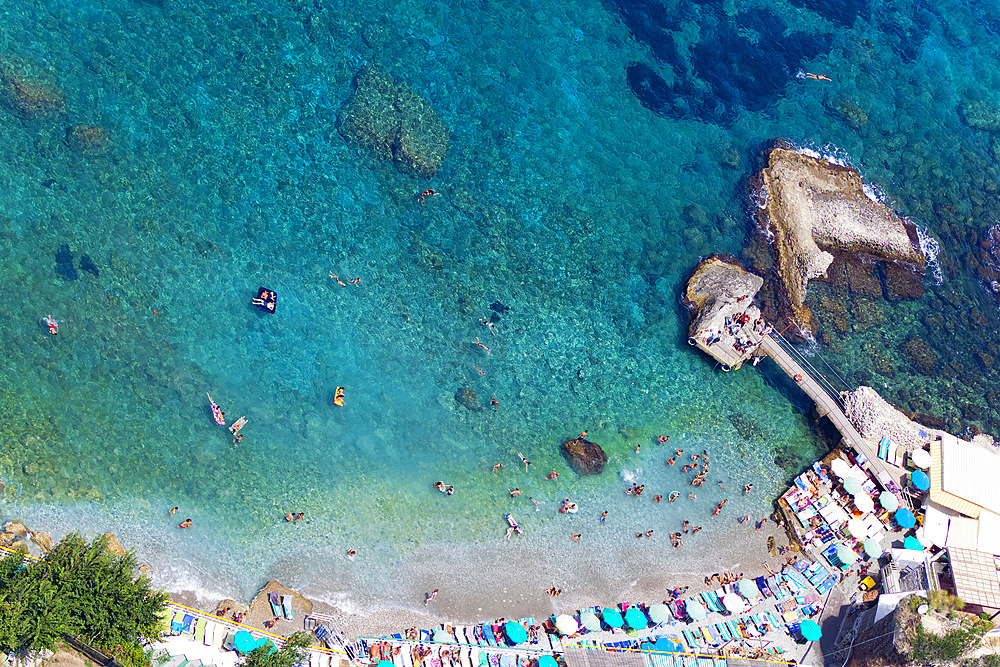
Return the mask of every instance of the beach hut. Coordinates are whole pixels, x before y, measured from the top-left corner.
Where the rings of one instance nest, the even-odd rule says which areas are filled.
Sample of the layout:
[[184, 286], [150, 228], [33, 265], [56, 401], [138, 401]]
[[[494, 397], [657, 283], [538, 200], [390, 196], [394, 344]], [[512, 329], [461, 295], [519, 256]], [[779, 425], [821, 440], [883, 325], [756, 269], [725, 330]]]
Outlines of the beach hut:
[[746, 607], [746, 603], [740, 596], [734, 593], [728, 593], [723, 596], [722, 601], [724, 607], [729, 611], [733, 613], [741, 613]]
[[504, 624], [504, 632], [512, 645], [521, 644], [527, 641], [527, 632], [523, 625], [513, 621], [509, 621]]
[[704, 620], [707, 616], [707, 611], [703, 604], [692, 598], [685, 602], [685, 606], [686, 612], [693, 620], [697, 621]]
[[836, 555], [837, 559], [846, 565], [851, 565], [857, 561], [857, 556], [854, 551], [845, 545], [842, 544], [837, 546], [836, 551]]
[[591, 632], [596, 632], [601, 630], [601, 620], [592, 612], [586, 611], [580, 614], [580, 623], [583, 628]]
[[915, 518], [912, 512], [904, 507], [896, 511], [894, 517], [897, 524], [903, 529], [908, 529], [913, 528], [916, 524]]
[[624, 618], [627, 625], [631, 628], [637, 630], [645, 629], [649, 622], [649, 620], [640, 608], [632, 606], [626, 610]]
[[654, 623], [662, 623], [672, 619], [672, 615], [669, 608], [666, 604], [659, 603], [650, 606], [648, 614], [650, 620]]
[[618, 610], [613, 608], [604, 608], [602, 611], [602, 616], [604, 623], [608, 625], [611, 628], [621, 628], [624, 624], [624, 620]]
[[911, 473], [910, 480], [914, 487], [919, 490], [924, 491], [928, 490], [930, 487], [930, 479], [927, 474], [920, 470], [916, 470]]
[[882, 491], [879, 496], [879, 503], [886, 511], [893, 512], [899, 508], [899, 501], [896, 495], [889, 491]]
[[871, 539], [864, 540], [863, 546], [865, 553], [872, 558], [879, 558], [883, 553], [883, 549], [878, 541]]
[[557, 630], [564, 635], [570, 635], [576, 633], [579, 629], [579, 624], [576, 618], [567, 614], [563, 614], [556, 617], [554, 622]]
[[809, 618], [801, 623], [800, 628], [800, 632], [806, 641], [818, 641], [822, 636], [822, 631], [819, 624]]
[[863, 513], [867, 513], [874, 510], [874, 501], [867, 493], [860, 493], [854, 497], [854, 503], [856, 508]]
[[931, 466], [931, 456], [929, 452], [923, 449], [912, 450], [910, 454], [910, 461], [915, 467], [926, 470]]
[[859, 494], [862, 490], [862, 486], [860, 481], [853, 477], [848, 477], [843, 479], [842, 485], [845, 491], [852, 496]]

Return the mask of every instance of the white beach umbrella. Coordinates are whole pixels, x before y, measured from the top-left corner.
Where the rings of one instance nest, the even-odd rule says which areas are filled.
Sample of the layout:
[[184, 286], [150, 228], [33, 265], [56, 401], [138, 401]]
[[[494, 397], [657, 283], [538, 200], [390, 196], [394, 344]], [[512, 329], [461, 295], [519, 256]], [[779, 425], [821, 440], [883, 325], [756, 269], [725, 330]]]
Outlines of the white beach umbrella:
[[863, 537], [866, 531], [866, 527], [863, 521], [857, 518], [852, 518], [847, 523], [847, 531], [854, 537], [859, 539]]
[[738, 595], [734, 593], [725, 594], [722, 599], [723, 606], [728, 610], [734, 613], [741, 613], [746, 607], [745, 601]]
[[912, 450], [910, 454], [910, 459], [913, 465], [920, 469], [927, 470], [931, 464], [931, 456], [929, 452], [923, 449]]
[[707, 610], [703, 605], [692, 598], [685, 601], [685, 608], [686, 612], [692, 619], [697, 621], [705, 619], [707, 615]]
[[891, 491], [883, 491], [879, 496], [879, 503], [886, 511], [892, 512], [899, 508], [899, 500]]
[[850, 464], [845, 460], [839, 457], [832, 460], [830, 466], [835, 475], [841, 478], [847, 477], [850, 473]]
[[859, 511], [866, 513], [871, 512], [874, 508], [874, 502], [868, 494], [860, 493], [854, 497], [854, 504]]
[[557, 630], [564, 635], [569, 635], [578, 631], [579, 625], [576, 619], [572, 616], [565, 614], [556, 617], [555, 624]]

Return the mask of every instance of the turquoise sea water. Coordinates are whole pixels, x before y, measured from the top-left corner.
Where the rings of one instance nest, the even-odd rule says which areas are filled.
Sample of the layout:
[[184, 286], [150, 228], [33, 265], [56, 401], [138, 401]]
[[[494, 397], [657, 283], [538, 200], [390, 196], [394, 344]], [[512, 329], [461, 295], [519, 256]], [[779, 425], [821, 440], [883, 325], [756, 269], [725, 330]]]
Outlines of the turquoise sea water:
[[[997, 6], [930, 3], [492, 2], [454, 4], [297, 2], [4, 2], [0, 60], [17, 60], [56, 78], [68, 101], [66, 117], [32, 121], [0, 108], [0, 240], [2, 244], [0, 338], [7, 352], [0, 373], [0, 474], [6, 482], [3, 512], [55, 532], [113, 530], [151, 562], [161, 585], [231, 595], [276, 577], [330, 600], [420, 604], [415, 592], [445, 573], [464, 582], [503, 567], [503, 553], [523, 558], [522, 584], [543, 588], [588, 571], [575, 589], [620, 592], [643, 571], [694, 570], [709, 549], [729, 543], [739, 514], [765, 515], [769, 496], [825, 446], [808, 421], [809, 404], [772, 367], [722, 374], [687, 345], [680, 289], [699, 258], [711, 252], [741, 253], [747, 232], [745, 183], [767, 141], [777, 137], [854, 164], [892, 206], [910, 217], [941, 245], [922, 299], [905, 303], [834, 292], [829, 300], [848, 314], [849, 330], [832, 331], [818, 308], [825, 344], [812, 345], [853, 384], [871, 382], [902, 407], [942, 417], [952, 426], [1000, 430], [993, 365], [978, 355], [997, 342], [997, 312], [983, 266], [992, 256], [985, 232], [996, 223], [997, 143], [987, 130], [970, 127], [963, 103], [995, 103]], [[376, 62], [427, 99], [450, 128], [451, 147], [435, 179], [412, 178], [343, 141], [334, 125], [359, 68]], [[605, 474], [581, 480], [564, 464], [558, 443], [586, 429], [610, 456]], [[661, 433], [688, 452], [709, 450], [714, 471], [697, 499], [654, 438]], [[74, 122], [109, 129], [115, 150], [102, 158], [77, 155], [62, 140]], [[240, 447], [210, 418], [205, 391], [233, 418], [249, 418]], [[918, 372], [900, 345], [918, 337], [939, 357], [929, 375]], [[686, 517], [707, 528], [673, 552], [667, 536]], [[267, 316], [248, 304], [261, 284], [278, 291], [278, 314]], [[501, 541], [510, 510], [527, 528], [517, 546]], [[461, 390], [475, 390], [482, 411], [471, 411], [454, 399]], [[38, 319], [49, 313], [62, 322], [60, 336], [48, 336]], [[546, 503], [536, 514], [527, 499], [506, 494], [514, 485]], [[554, 511], [565, 495], [582, 505], [573, 518]], [[633, 478], [648, 486], [642, 500], [621, 493]], [[363, 286], [339, 287], [329, 272], [363, 279]], [[674, 505], [646, 501], [676, 489], [684, 493]], [[430, 488], [440, 478], [457, 487], [451, 498]], [[429, 186], [442, 193], [419, 207], [415, 196]], [[656, 529], [652, 541], [625, 540], [637, 529]], [[346, 407], [330, 405], [336, 386], [346, 387]], [[732, 500], [719, 520], [710, 511], [724, 495]], [[599, 533], [596, 516], [606, 508], [614, 521]], [[303, 524], [285, 525], [288, 511], [305, 511]], [[554, 467], [563, 473], [558, 486], [543, 477]], [[758, 486], [746, 499], [737, 492], [749, 480]], [[177, 517], [195, 520], [188, 531], [176, 530]], [[526, 475], [518, 451], [537, 466]], [[496, 337], [477, 321], [494, 318]]]

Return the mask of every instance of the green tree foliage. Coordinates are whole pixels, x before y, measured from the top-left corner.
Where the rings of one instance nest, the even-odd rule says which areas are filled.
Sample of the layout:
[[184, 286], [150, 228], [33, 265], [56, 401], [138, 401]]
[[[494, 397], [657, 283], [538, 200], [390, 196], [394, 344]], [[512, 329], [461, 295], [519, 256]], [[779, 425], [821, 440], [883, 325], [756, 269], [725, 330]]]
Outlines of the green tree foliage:
[[937, 665], [961, 658], [964, 655], [979, 646], [983, 634], [993, 626], [989, 623], [980, 621], [971, 627], [961, 627], [950, 630], [943, 636], [939, 636], [933, 633], [926, 632], [921, 625], [917, 625], [915, 638], [913, 644], [913, 656], [916, 661], [922, 664]]
[[306, 653], [306, 649], [311, 643], [310, 635], [304, 632], [297, 632], [287, 637], [284, 646], [278, 650], [274, 650], [273, 646], [267, 643], [254, 649], [243, 658], [239, 667], [296, 667], [304, 660]]
[[64, 634], [75, 635], [96, 647], [115, 655], [124, 664], [138, 667], [147, 664], [143, 644], [160, 638], [162, 632], [160, 614], [168, 598], [163, 591], [152, 591], [147, 576], [136, 577], [137, 564], [133, 552], [119, 557], [108, 551], [103, 537], [88, 545], [77, 533], [66, 536], [44, 560], [36, 562], [24, 561], [18, 554], [8, 554], [0, 560], [0, 651], [54, 649]]

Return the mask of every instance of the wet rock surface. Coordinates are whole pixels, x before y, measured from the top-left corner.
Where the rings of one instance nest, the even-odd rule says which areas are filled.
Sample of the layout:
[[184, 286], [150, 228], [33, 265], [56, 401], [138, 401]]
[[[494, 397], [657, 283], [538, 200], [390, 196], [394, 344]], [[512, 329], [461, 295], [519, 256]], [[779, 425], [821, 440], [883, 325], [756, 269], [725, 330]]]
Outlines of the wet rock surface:
[[464, 388], [457, 391], [455, 395], [455, 400], [461, 405], [471, 411], [479, 411], [483, 409], [479, 403], [477, 395], [475, 391], [467, 388]]
[[0, 55], [0, 100], [24, 119], [36, 121], [58, 119], [67, 113], [67, 106], [65, 96], [53, 75], [42, 67], [26, 60], [8, 55]]
[[576, 438], [562, 443], [561, 451], [573, 469], [581, 476], [602, 473], [608, 456], [598, 444], [581, 438]]
[[104, 156], [111, 152], [110, 131], [97, 126], [84, 124], [77, 124], [67, 128], [65, 138], [67, 145], [77, 153], [87, 156]]
[[347, 142], [372, 151], [381, 159], [392, 159], [397, 169], [402, 172], [426, 178], [433, 177], [444, 160], [449, 144], [449, 129], [428, 101], [420, 96], [404, 83], [376, 65], [369, 65], [357, 75], [355, 92], [342, 107], [337, 120], [337, 129]]

